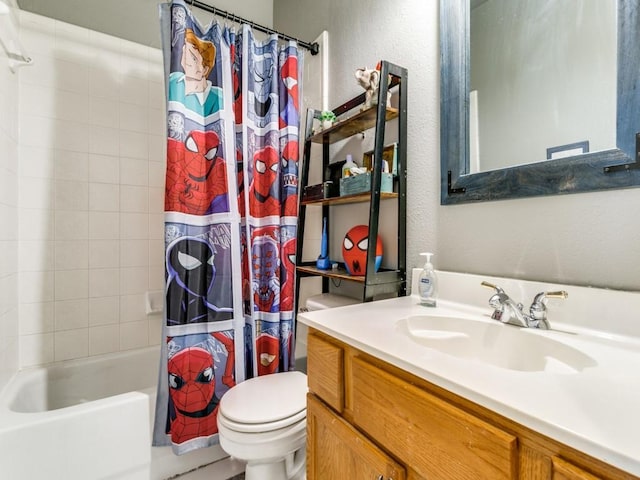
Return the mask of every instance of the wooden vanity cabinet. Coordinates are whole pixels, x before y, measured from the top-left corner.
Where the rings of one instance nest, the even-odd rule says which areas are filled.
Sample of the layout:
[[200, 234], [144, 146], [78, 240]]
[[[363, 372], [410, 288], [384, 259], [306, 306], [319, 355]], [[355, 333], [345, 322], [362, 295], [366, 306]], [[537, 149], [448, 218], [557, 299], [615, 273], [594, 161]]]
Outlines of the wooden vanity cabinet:
[[640, 479], [601, 462], [465, 399], [315, 330], [311, 328], [308, 344], [307, 476], [308, 480], [348, 479], [379, 480], [554, 480]]

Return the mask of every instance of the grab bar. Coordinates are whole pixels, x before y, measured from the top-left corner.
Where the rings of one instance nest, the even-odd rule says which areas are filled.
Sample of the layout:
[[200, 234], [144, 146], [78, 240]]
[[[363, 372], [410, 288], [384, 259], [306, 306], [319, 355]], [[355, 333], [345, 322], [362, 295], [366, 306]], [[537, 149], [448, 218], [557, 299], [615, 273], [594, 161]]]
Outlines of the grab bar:
[[6, 53], [9, 60], [9, 68], [14, 74], [17, 68], [23, 66], [32, 64], [33, 60], [26, 52], [19, 39], [19, 36], [11, 17], [11, 10], [8, 5], [0, 0], [0, 41]]

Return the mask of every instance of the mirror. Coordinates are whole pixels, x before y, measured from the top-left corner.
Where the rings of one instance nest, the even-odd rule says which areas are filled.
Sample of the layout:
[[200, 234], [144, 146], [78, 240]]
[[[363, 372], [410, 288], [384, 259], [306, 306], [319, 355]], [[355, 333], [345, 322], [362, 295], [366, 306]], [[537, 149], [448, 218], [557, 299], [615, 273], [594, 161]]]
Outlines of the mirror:
[[[640, 9], [634, 0], [617, 0], [617, 82], [615, 133], [615, 147], [582, 154], [579, 144], [567, 157], [541, 161], [523, 164], [516, 158], [510, 163], [515, 166], [472, 173], [470, 161], [472, 154], [470, 127], [470, 0], [440, 0], [441, 63], [441, 201], [442, 205], [544, 195], [561, 194], [640, 186], [640, 161], [636, 161], [636, 153], [640, 146], [640, 140], [636, 141], [636, 133], [640, 131], [640, 38], [637, 34], [640, 24]], [[512, 152], [525, 143], [513, 138], [511, 134], [504, 137], [503, 142], [508, 143]]]

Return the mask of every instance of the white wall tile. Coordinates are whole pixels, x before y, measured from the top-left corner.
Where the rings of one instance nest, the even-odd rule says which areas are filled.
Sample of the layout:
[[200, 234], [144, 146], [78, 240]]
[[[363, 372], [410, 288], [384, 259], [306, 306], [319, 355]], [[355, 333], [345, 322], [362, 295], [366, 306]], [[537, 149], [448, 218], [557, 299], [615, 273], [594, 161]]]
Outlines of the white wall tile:
[[104, 325], [92, 327], [89, 328], [89, 355], [98, 355], [115, 352], [119, 351], [120, 329], [118, 323], [113, 325]]
[[128, 240], [139, 239], [149, 239], [149, 215], [145, 213], [120, 213], [120, 238]]
[[74, 211], [55, 211], [55, 240], [81, 240], [88, 239], [88, 227], [89, 223], [88, 218], [88, 212]]
[[119, 126], [121, 130], [126, 130], [130, 131], [147, 133], [149, 128], [149, 123], [148, 108], [146, 107], [134, 104], [121, 102], [119, 105]]
[[164, 212], [164, 198], [165, 192], [164, 188], [154, 187], [149, 187], [149, 212], [157, 214]]
[[74, 121], [86, 124], [89, 117], [89, 98], [87, 93], [76, 93], [75, 91], [57, 90], [55, 94], [54, 116], [59, 119]]
[[1, 277], [0, 278], [0, 312], [5, 313], [17, 307], [17, 301], [19, 293], [19, 273], [10, 272]]
[[164, 213], [160, 213], [156, 214], [149, 214], [149, 239], [164, 239]]
[[148, 187], [122, 185], [120, 188], [120, 212], [134, 212], [145, 213], [149, 211], [148, 202]]
[[120, 242], [117, 240], [91, 240], [89, 243], [89, 268], [112, 268], [120, 266]]
[[55, 180], [55, 210], [76, 211], [87, 211], [89, 206], [89, 183], [85, 181], [83, 182], [63, 180]]
[[121, 130], [120, 133], [120, 142], [119, 153], [121, 157], [132, 157], [147, 160], [149, 156], [148, 141], [148, 134]]
[[22, 69], [20, 72], [20, 85], [28, 84], [56, 88], [56, 71], [55, 73], [56, 63], [55, 58], [46, 54], [40, 54], [34, 62], [27, 68]]
[[166, 172], [166, 168], [164, 163], [151, 161], [149, 163], [149, 187], [156, 187], [164, 189], [165, 185]]
[[105, 155], [118, 156], [119, 154], [119, 133], [118, 129], [95, 125], [89, 125], [89, 152], [92, 153]]
[[18, 295], [21, 303], [30, 303], [45, 302], [54, 300], [54, 272], [20, 272], [18, 275]]
[[21, 208], [32, 209], [51, 209], [54, 205], [54, 182], [48, 178], [38, 178], [24, 177], [20, 180], [19, 199], [19, 204]]
[[[149, 160], [152, 162], [159, 162], [166, 163], [166, 146], [167, 140], [166, 135], [149, 135], [148, 140], [148, 144]], [[166, 131], [166, 125], [165, 127], [165, 133]]]
[[120, 160], [120, 185], [128, 185], [147, 186], [149, 179], [149, 162], [145, 159], [121, 157]]
[[46, 334], [21, 335], [19, 339], [19, 347], [20, 365], [23, 367], [46, 364], [54, 361], [54, 333], [44, 333]]
[[89, 124], [94, 125], [111, 128], [119, 128], [119, 103], [111, 99], [96, 97], [92, 95], [89, 99]]
[[120, 245], [120, 267], [144, 267], [148, 266], [149, 241], [146, 239], [142, 240], [121, 240]]
[[55, 145], [56, 125], [56, 120], [51, 118], [40, 117], [26, 114], [20, 116], [19, 125], [19, 129], [20, 141], [22, 146], [28, 146], [46, 148], [50, 148]]
[[149, 266], [163, 266], [164, 264], [165, 255], [164, 242], [161, 240], [149, 240]]
[[131, 322], [139, 322], [146, 321], [147, 317], [145, 307], [145, 294], [138, 294], [136, 295], [124, 295], [120, 297], [120, 323]]
[[54, 159], [55, 165], [54, 170], [55, 178], [59, 180], [80, 181], [88, 182], [89, 178], [89, 157], [87, 153], [74, 151], [56, 149], [58, 150], [54, 150]]
[[[19, 209], [12, 205], [8, 205], [0, 204], [0, 222], [5, 225], [14, 227], [18, 223], [18, 228], [22, 227], [19, 223], [18, 213]], [[10, 241], [17, 240], [18, 236], [18, 233], [15, 228], [5, 228], [0, 230], [0, 241]]]
[[89, 325], [93, 326], [115, 324], [119, 323], [119, 296], [113, 296], [109, 297], [98, 297], [89, 299]]
[[92, 212], [89, 213], [89, 238], [92, 240], [116, 240], [120, 238], [120, 213], [116, 212]]
[[89, 152], [89, 139], [90, 126], [82, 122], [67, 120], [55, 120], [54, 129], [53, 148], [82, 152]]
[[94, 154], [89, 154], [89, 181], [96, 183], [103, 183], [118, 184], [120, 179], [119, 168], [120, 161], [118, 156], [113, 156]]
[[[23, 36], [37, 54], [37, 62], [18, 76], [0, 75], [0, 108], [18, 122], [0, 118], [0, 167], [0, 222], [18, 227], [0, 232], [0, 323], [0, 363], [7, 352], [14, 351], [14, 366], [21, 348], [20, 366], [33, 365], [161, 343], [162, 318], [148, 318], [144, 311], [144, 292], [164, 288], [164, 229], [163, 200], [166, 157], [166, 123], [162, 51], [25, 12], [26, 25]], [[20, 92], [19, 82], [23, 92], [9, 100], [2, 92]], [[0, 368], [0, 385], [7, 371]]]
[[27, 335], [52, 332], [54, 329], [54, 302], [39, 302], [37, 303], [22, 303], [19, 308], [19, 331], [20, 335]]
[[55, 85], [58, 89], [84, 94], [89, 94], [89, 66], [75, 61], [71, 62], [63, 59], [55, 58], [54, 65]]
[[121, 269], [117, 268], [105, 268], [103, 269], [95, 268], [90, 270], [89, 281], [89, 296], [93, 298], [96, 297], [108, 297], [115, 296], [120, 294]]
[[26, 209], [20, 208], [18, 217], [19, 233], [20, 240], [53, 240], [55, 231], [54, 226], [54, 210]]
[[88, 298], [81, 298], [83, 299], [58, 301], [55, 302], [55, 331], [76, 329], [81, 328], [88, 327], [89, 321], [89, 315]]
[[88, 328], [60, 331], [55, 332], [54, 343], [54, 357], [55, 361], [60, 361], [84, 357], [88, 356]]
[[10, 275], [16, 275], [18, 270], [19, 250], [19, 245], [17, 241], [6, 240], [0, 240], [0, 277], [4, 277]]
[[148, 289], [148, 267], [128, 267], [120, 269], [120, 295], [144, 294]]
[[121, 53], [120, 60], [120, 71], [125, 75], [147, 80], [149, 68], [148, 47], [137, 43], [122, 39], [121, 38], [119, 49]]
[[87, 269], [89, 266], [89, 240], [59, 240], [55, 242], [55, 260], [54, 267], [56, 271], [65, 270], [70, 270]]
[[100, 50], [96, 52], [95, 61], [89, 68], [89, 94], [91, 97], [104, 98], [113, 101], [119, 101], [120, 96], [119, 91], [120, 89], [121, 77], [118, 71], [111, 68], [111, 64], [118, 65], [119, 61], [118, 54], [104, 50]]
[[19, 170], [20, 176], [29, 177], [53, 178], [55, 171], [55, 149], [46, 147], [33, 147], [21, 145], [19, 149], [19, 155], [20, 159], [19, 166]]
[[147, 107], [148, 104], [148, 93], [149, 89], [147, 80], [129, 76], [123, 76], [121, 85], [120, 86], [120, 93], [119, 97], [120, 101], [127, 103], [131, 103]]
[[148, 344], [151, 345], [159, 345], [165, 341], [162, 332], [162, 321], [163, 315], [153, 315], [148, 317], [148, 327], [149, 331]]
[[18, 247], [18, 259], [21, 271], [50, 271], [54, 269], [54, 242], [47, 240], [20, 240]]
[[149, 290], [164, 290], [165, 286], [165, 273], [164, 264], [162, 265], [151, 265], [149, 268]]
[[145, 321], [121, 323], [120, 326], [120, 349], [125, 350], [145, 347], [148, 343], [148, 322], [145, 318]]
[[21, 115], [27, 115], [39, 117], [56, 118], [56, 91], [54, 87], [31, 84], [22, 84], [19, 90], [19, 110]]
[[122, 186], [112, 184], [90, 183], [89, 186], [89, 210], [94, 211], [111, 211], [111, 212], [120, 210], [121, 201], [120, 200]]
[[87, 298], [89, 293], [89, 269], [80, 269], [78, 270], [57, 270], [55, 273], [55, 301]]

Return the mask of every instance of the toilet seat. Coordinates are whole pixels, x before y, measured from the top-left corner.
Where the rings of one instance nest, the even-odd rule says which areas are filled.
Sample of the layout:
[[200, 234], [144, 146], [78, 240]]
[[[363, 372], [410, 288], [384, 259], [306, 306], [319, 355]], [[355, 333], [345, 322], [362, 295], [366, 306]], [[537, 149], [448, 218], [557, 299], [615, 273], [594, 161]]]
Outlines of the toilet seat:
[[291, 371], [252, 378], [233, 387], [223, 396], [220, 402], [218, 415], [223, 417], [222, 421], [226, 423], [230, 429], [249, 432], [256, 431], [266, 431], [284, 427], [292, 424], [306, 416], [307, 377], [303, 372]]
[[218, 424], [221, 424], [228, 429], [240, 433], [253, 433], [270, 432], [288, 427], [298, 422], [303, 421], [306, 417], [306, 409], [305, 409], [289, 417], [272, 422], [264, 423], [248, 423], [238, 422], [228, 419], [220, 409], [217, 418]]

